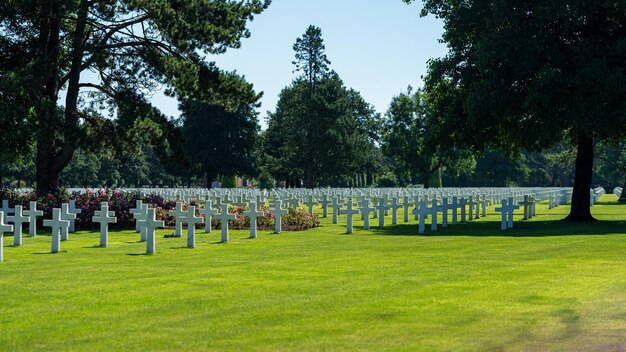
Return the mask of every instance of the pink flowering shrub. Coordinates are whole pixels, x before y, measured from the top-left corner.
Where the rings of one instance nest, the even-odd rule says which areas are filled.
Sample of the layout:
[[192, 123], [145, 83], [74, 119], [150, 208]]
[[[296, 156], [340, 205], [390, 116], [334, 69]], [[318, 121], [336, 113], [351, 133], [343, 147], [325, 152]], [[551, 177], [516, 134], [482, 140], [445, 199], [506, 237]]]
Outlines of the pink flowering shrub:
[[[10, 206], [21, 205], [28, 210], [30, 201], [37, 201], [37, 208], [45, 213], [42, 217], [37, 218], [41, 227], [43, 219], [51, 219], [53, 208], [60, 208], [62, 203], [68, 203], [70, 199], [75, 200], [75, 206], [82, 212], [76, 216], [75, 229], [97, 229], [100, 224], [91, 222], [95, 211], [99, 210], [102, 202], [108, 203], [109, 211], [114, 211], [118, 223], [109, 225], [112, 228], [130, 229], [135, 227], [135, 221], [130, 211], [136, 204], [136, 200], [141, 199], [144, 203], [148, 203], [150, 208], [155, 208], [155, 219], [165, 221], [165, 227], [175, 227], [175, 218], [171, 214], [176, 205], [176, 201], [165, 201], [161, 196], [153, 195], [141, 197], [139, 193], [123, 193], [110, 189], [102, 189], [95, 191], [88, 190], [84, 193], [75, 192], [71, 194], [63, 190], [57, 194], [50, 194], [40, 195], [35, 192], [20, 194], [14, 190], [0, 189], [0, 200], [9, 200]], [[318, 214], [309, 215], [307, 211], [301, 208], [295, 209], [290, 208], [287, 214], [282, 215], [282, 229], [286, 231], [301, 231], [320, 226]], [[228, 213], [235, 214], [235, 219], [229, 220], [229, 228], [236, 230], [250, 229], [250, 219], [242, 214], [249, 207], [234, 206], [230, 205]], [[257, 218], [257, 230], [274, 230], [275, 218], [269, 211], [269, 207], [265, 206], [260, 209], [265, 213], [262, 217]], [[213, 229], [221, 229], [221, 221], [213, 217], [211, 222]], [[194, 205], [198, 208], [197, 202], [183, 204], [184, 211], [190, 205]], [[197, 228], [203, 228], [203, 224], [197, 224]]]

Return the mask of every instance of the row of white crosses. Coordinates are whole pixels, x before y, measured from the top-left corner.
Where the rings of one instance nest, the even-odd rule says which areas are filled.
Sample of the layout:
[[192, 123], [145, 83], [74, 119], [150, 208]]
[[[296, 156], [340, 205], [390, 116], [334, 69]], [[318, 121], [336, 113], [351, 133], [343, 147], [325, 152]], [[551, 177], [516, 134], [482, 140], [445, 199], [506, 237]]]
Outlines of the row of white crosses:
[[[528, 219], [535, 215], [535, 203], [548, 198], [551, 207], [564, 203], [571, 198], [571, 189], [546, 189], [542, 188], [524, 189], [475, 189], [447, 188], [426, 190], [405, 188], [385, 189], [326, 189], [309, 190], [302, 189], [275, 189], [271, 193], [270, 213], [275, 216], [275, 233], [280, 233], [282, 226], [281, 217], [288, 211], [282, 207], [296, 208], [304, 204], [312, 215], [315, 206], [322, 205], [323, 216], [328, 216], [328, 207], [332, 207], [332, 222], [337, 225], [340, 212], [347, 215], [346, 233], [353, 233], [353, 216], [361, 214], [365, 229], [369, 229], [370, 213], [373, 219], [378, 218], [378, 227], [385, 227], [385, 216], [391, 211], [393, 225], [398, 224], [397, 210], [404, 209], [404, 222], [408, 222], [410, 213], [419, 221], [419, 234], [425, 233], [425, 220], [431, 216], [431, 231], [438, 230], [437, 215], [441, 213], [442, 227], [448, 227], [448, 213], [452, 213], [452, 223], [462, 222], [485, 216], [487, 206], [495, 204], [499, 198], [502, 205], [495, 210], [502, 212], [502, 229], [512, 228], [513, 212], [520, 205], [524, 206], [524, 219]], [[256, 219], [264, 214], [258, 210], [258, 204], [265, 204], [271, 192], [245, 189], [221, 189], [215, 190], [195, 189], [153, 189], [141, 189], [144, 195], [158, 194], [167, 199], [203, 200], [206, 206], [198, 211], [205, 216], [205, 233], [211, 233], [211, 217], [217, 217], [222, 223], [222, 242], [228, 242], [228, 221], [236, 216], [227, 212], [229, 204], [249, 204], [250, 210], [243, 213], [250, 218], [250, 238], [256, 238]], [[74, 231], [74, 222], [81, 209], [76, 209], [74, 200], [53, 211], [53, 218], [43, 223], [53, 229], [52, 252], [60, 251], [60, 241], [68, 239], [68, 233]], [[164, 226], [163, 222], [156, 221], [153, 210], [139, 200], [136, 207], [130, 210], [136, 220], [136, 230], [141, 233], [140, 240], [147, 243], [146, 253], [155, 253], [155, 229]], [[21, 224], [29, 221], [29, 234], [33, 236], [36, 232], [36, 217], [44, 214], [36, 209], [36, 202], [31, 202], [30, 210], [22, 212], [22, 207], [10, 208], [7, 201], [3, 201], [1, 211], [5, 214], [16, 214], [6, 220], [14, 223], [13, 229], [15, 245], [21, 245]], [[202, 218], [195, 215], [197, 209], [191, 206], [184, 212], [182, 202], [178, 202], [172, 214], [176, 219], [176, 236], [182, 236], [183, 223], [188, 223], [188, 246], [193, 248], [195, 244], [195, 224], [201, 223]], [[104, 202], [91, 220], [100, 223], [100, 246], [108, 247], [108, 224], [117, 222], [114, 214]], [[122, 190], [128, 192], [137, 190]]]
[[[404, 208], [404, 221], [408, 222], [409, 213], [414, 214], [416, 220], [420, 221], [419, 232], [425, 233], [425, 219], [432, 215], [431, 230], [436, 230], [438, 225], [436, 216], [441, 212], [442, 222], [441, 227], [448, 227], [448, 214], [452, 211], [452, 223], [457, 224], [459, 214], [462, 222], [485, 216], [487, 207], [499, 203], [498, 200], [505, 200], [505, 206], [497, 208], [497, 212], [503, 210], [504, 219], [501, 229], [512, 228], [513, 211], [520, 204], [524, 207], [525, 219], [531, 219], [536, 213], [536, 202], [543, 200], [550, 200], [550, 208], [557, 206], [568, 200], [567, 196], [572, 194], [570, 189], [553, 189], [535, 188], [529, 189], [474, 189], [469, 190], [457, 189], [416, 190], [400, 189], [370, 189], [360, 190], [356, 189], [298, 190], [282, 191], [279, 196], [295, 198], [299, 196], [311, 213], [314, 205], [322, 205], [323, 216], [328, 216], [328, 207], [332, 207], [332, 223], [337, 225], [339, 213], [346, 214], [347, 226], [347, 233], [353, 232], [352, 217], [360, 212], [364, 223], [364, 229], [369, 229], [370, 213], [373, 218], [379, 218], [379, 228], [384, 226], [384, 216], [391, 212], [393, 226], [398, 222], [397, 213], [398, 209]], [[360, 208], [354, 209], [354, 197]], [[369, 207], [373, 201], [374, 207]], [[415, 208], [410, 211], [411, 206]]]
[[[212, 218], [220, 219], [221, 225], [221, 242], [225, 243], [229, 241], [229, 234], [228, 221], [236, 218], [236, 215], [229, 212], [229, 203], [222, 203], [219, 212], [212, 207], [212, 200], [206, 200], [204, 209], [199, 209], [199, 213], [204, 215], [204, 219], [200, 216], [196, 216], [196, 206], [188, 206], [187, 211], [183, 210], [183, 202], [177, 202], [175, 210], [170, 213], [175, 219], [175, 227], [178, 232], [177, 236], [182, 236], [183, 225], [187, 223], [187, 247], [191, 248], [195, 248], [195, 230], [196, 224], [200, 224], [204, 221], [205, 225], [205, 233], [211, 233], [211, 222]], [[165, 227], [163, 221], [157, 222], [154, 218], [154, 209], [150, 209], [140, 200], [136, 200], [136, 207], [130, 210], [136, 220], [136, 230], [141, 233], [140, 241], [147, 241], [147, 247], [146, 251], [149, 255], [155, 252], [155, 229], [158, 227]], [[250, 201], [248, 210], [242, 213], [250, 218], [250, 238], [257, 238], [257, 218], [264, 216], [264, 212], [258, 210], [256, 201]], [[281, 200], [275, 200], [275, 206], [269, 212], [275, 216], [275, 233], [281, 233], [281, 218], [288, 210], [282, 208], [282, 204]]]
[[[4, 232], [13, 232], [14, 242], [15, 247], [23, 245], [22, 227], [24, 223], [29, 223], [29, 237], [36, 236], [37, 228], [37, 218], [43, 215], [43, 211], [37, 209], [37, 202], [31, 201], [29, 205], [30, 209], [24, 211], [22, 205], [17, 205], [11, 209], [7, 200], [3, 200], [0, 215], [0, 262], [3, 261], [3, 244], [2, 237]], [[43, 221], [44, 226], [52, 227], [52, 253], [58, 253], [60, 250], [60, 242], [69, 238], [69, 232], [74, 232], [74, 221], [76, 218], [76, 214], [80, 213], [81, 209], [76, 209], [73, 200], [69, 204], [63, 203], [61, 209], [57, 208], [53, 209], [52, 219]], [[4, 220], [13, 224], [5, 224]], [[12, 214], [7, 216], [4, 214]]]

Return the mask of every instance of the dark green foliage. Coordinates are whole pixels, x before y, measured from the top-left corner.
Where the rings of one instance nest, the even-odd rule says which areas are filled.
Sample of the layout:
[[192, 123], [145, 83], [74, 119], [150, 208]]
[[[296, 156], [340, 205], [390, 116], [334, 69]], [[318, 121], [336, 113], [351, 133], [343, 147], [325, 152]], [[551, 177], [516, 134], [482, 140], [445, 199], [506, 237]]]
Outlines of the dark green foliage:
[[[111, 117], [116, 117], [114, 108], [124, 105], [127, 91], [140, 98], [153, 93], [160, 86], [165, 86], [170, 94], [182, 100], [193, 98], [234, 109], [242, 103], [254, 103], [258, 98], [252, 87], [236, 74], [221, 71], [214, 63], [204, 61], [204, 55], [222, 53], [228, 48], [239, 48], [241, 39], [250, 36], [245, 24], [268, 6], [270, 1], [253, 0], [244, 2], [195, 0], [185, 1], [157, 0], [133, 0], [117, 1], [97, 0], [55, 1], [27, 0], [5, 2], [0, 7], [0, 106], [0, 122], [16, 133], [0, 137], [0, 155], [17, 155], [16, 150], [20, 145], [36, 142], [37, 188], [41, 191], [58, 190], [60, 173], [70, 161], [76, 149], [83, 146], [91, 146], [90, 129], [97, 130], [117, 124], [122, 132], [136, 120], [147, 116], [129, 114], [112, 123], [96, 112], [95, 108], [111, 108]], [[175, 147], [169, 142], [180, 138], [163, 129], [169, 149]], [[87, 79], [83, 73], [90, 71], [96, 73]], [[56, 105], [60, 97], [63, 103], [61, 109]]]
[[572, 211], [568, 219], [582, 221], [593, 220], [589, 211], [589, 192], [593, 162], [593, 141], [623, 137], [621, 126], [626, 125], [626, 26], [626, 3], [611, 0], [593, 1], [482, 1], [462, 2], [447, 0], [425, 0], [422, 15], [433, 14], [444, 21], [445, 29], [442, 40], [450, 47], [447, 57], [430, 60], [425, 90], [437, 113], [432, 116], [435, 136], [447, 136], [447, 142], [459, 148], [470, 146], [477, 150], [489, 147], [510, 150], [538, 150], [551, 147], [564, 137], [578, 145]]
[[195, 102], [189, 102], [183, 106], [183, 125], [182, 129], [185, 140], [185, 151], [193, 163], [199, 164], [201, 173], [206, 174], [206, 186], [210, 187], [212, 181], [219, 175], [233, 176], [238, 175], [253, 175], [256, 171], [254, 161], [254, 149], [259, 128], [257, 121], [257, 114], [252, 106], [248, 104], [242, 104], [234, 111], [229, 111], [218, 105]]
[[358, 173], [371, 172], [371, 166], [375, 161], [373, 157], [375, 147], [373, 141], [378, 138], [377, 133], [379, 127], [378, 117], [371, 106], [365, 102], [358, 92], [345, 87], [337, 74], [328, 68], [329, 61], [326, 57], [320, 29], [311, 25], [302, 37], [298, 38], [294, 47], [296, 72], [301, 72], [300, 76], [280, 93], [276, 111], [269, 116], [268, 129], [263, 139], [264, 150], [267, 155], [263, 157], [264, 168], [278, 180], [285, 180], [288, 186], [300, 186], [300, 180], [305, 178], [305, 186], [311, 188], [321, 185], [349, 182]]

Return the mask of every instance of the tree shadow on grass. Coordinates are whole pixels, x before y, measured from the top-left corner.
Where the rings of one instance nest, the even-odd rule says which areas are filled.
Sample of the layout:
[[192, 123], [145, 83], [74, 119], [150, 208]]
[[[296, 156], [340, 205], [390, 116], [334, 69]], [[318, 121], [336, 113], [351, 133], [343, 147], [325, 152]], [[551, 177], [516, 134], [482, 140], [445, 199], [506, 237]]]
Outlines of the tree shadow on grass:
[[456, 225], [448, 225], [447, 229], [439, 226], [437, 231], [430, 231], [430, 223], [426, 227], [426, 233], [423, 235], [419, 235], [419, 224], [402, 224], [381, 228], [370, 228], [372, 235], [395, 236], [423, 236], [436, 237], [459, 236], [492, 237], [492, 236], [505, 237], [539, 237], [585, 235], [597, 235], [626, 234], [626, 221], [601, 221], [594, 223], [570, 223], [559, 220], [552, 220], [548, 221], [518, 221], [514, 222], [514, 228], [504, 231], [500, 230], [501, 221], [479, 221], [460, 223]]
[[65, 250], [62, 250], [57, 253], [47, 252], [34, 252], [30, 254], [39, 255], [51, 255], [61, 253], [66, 253], [69, 251]]

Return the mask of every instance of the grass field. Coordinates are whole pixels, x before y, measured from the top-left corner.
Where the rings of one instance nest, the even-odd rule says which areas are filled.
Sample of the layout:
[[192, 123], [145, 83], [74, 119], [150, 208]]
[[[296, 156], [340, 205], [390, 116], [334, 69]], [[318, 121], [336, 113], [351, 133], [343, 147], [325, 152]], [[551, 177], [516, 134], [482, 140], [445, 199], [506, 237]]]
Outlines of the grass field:
[[613, 195], [606, 195], [591, 210], [602, 222], [583, 226], [558, 222], [569, 210], [564, 206], [551, 210], [541, 204], [533, 221], [516, 221], [514, 230], [499, 231], [499, 217], [491, 206], [489, 217], [419, 236], [415, 222], [382, 229], [362, 230], [362, 222], [356, 221], [354, 234], [345, 236], [345, 225], [330, 225], [330, 219], [323, 219], [322, 227], [305, 232], [261, 233], [257, 240], [247, 239], [247, 231], [231, 231], [231, 243], [219, 244], [219, 233], [197, 232], [197, 249], [185, 249], [186, 238], [162, 238], [171, 229], [157, 232], [157, 255], [144, 255], [145, 246], [132, 231], [110, 232], [110, 248], [98, 248], [97, 232], [72, 233], [59, 254], [50, 254], [50, 236], [25, 238], [23, 247], [12, 247], [12, 236], [5, 236], [5, 262], [0, 264], [0, 351], [61, 350], [65, 351], [190, 350], [241, 351], [395, 350], [416, 351], [623, 351], [626, 347], [626, 205], [617, 204]]

